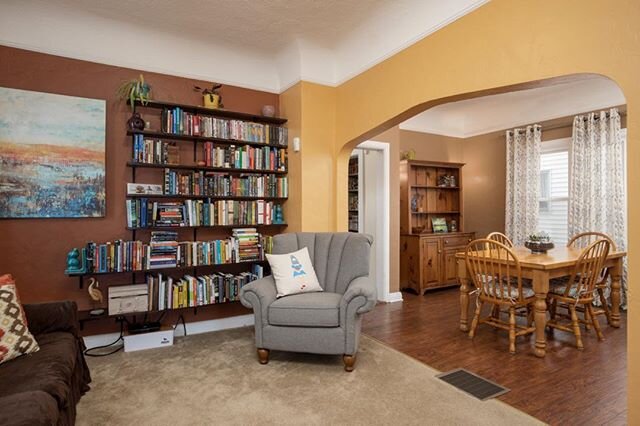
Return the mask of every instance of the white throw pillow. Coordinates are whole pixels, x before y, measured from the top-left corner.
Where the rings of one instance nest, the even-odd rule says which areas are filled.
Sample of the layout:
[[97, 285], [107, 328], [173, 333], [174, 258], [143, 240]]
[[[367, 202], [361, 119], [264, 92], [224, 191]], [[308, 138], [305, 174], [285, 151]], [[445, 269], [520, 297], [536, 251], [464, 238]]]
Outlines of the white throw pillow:
[[292, 253], [278, 255], [266, 254], [277, 289], [277, 297], [301, 293], [323, 291], [320, 285], [311, 261], [307, 247]]

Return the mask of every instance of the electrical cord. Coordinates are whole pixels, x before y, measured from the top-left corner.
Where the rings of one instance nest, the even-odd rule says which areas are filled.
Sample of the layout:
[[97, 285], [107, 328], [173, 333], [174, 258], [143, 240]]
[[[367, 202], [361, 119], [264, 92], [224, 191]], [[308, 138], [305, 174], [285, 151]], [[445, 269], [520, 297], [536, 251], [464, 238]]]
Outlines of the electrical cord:
[[[124, 348], [124, 338], [123, 340], [124, 332], [124, 323], [126, 320], [124, 317], [120, 322], [120, 333], [118, 338], [113, 342], [106, 345], [98, 346], [86, 349], [84, 352], [84, 356], [95, 357], [99, 357], [106, 356], [114, 354], [118, 352]], [[94, 354], [89, 351], [94, 351], [100, 349], [105, 349], [116, 345], [122, 341], [122, 344], [112, 351], [107, 353], [100, 353]]]

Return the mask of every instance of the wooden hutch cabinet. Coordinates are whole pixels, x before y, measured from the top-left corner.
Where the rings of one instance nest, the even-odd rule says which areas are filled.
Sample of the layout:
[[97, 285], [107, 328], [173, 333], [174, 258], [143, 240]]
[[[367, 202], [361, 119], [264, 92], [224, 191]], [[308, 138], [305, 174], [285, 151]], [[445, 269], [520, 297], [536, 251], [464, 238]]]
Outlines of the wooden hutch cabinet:
[[[464, 164], [410, 160], [403, 160], [400, 165], [401, 237], [401, 289], [412, 289], [422, 296], [426, 290], [458, 284], [455, 254], [463, 250], [467, 244], [475, 238], [475, 233], [463, 231], [462, 168]], [[434, 218], [438, 229], [446, 226], [446, 231], [434, 232]]]

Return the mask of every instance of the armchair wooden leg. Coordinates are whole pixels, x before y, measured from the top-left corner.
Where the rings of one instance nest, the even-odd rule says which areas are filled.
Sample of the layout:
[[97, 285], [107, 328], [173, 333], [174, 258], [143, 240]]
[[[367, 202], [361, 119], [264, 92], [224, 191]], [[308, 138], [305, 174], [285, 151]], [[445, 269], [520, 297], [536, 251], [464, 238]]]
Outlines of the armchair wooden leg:
[[354, 370], [354, 366], [356, 359], [355, 355], [345, 355], [347, 354], [343, 355], [344, 368], [346, 372], [351, 372]]
[[257, 351], [258, 356], [260, 365], [261, 364], [267, 364], [269, 361], [269, 350], [267, 349], [258, 348]]

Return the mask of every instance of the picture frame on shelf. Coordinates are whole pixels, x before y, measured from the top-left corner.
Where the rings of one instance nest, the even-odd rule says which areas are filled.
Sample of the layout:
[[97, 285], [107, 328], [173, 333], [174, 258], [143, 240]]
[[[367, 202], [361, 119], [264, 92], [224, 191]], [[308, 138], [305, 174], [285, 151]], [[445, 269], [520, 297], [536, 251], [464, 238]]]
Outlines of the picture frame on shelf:
[[448, 228], [446, 220], [444, 217], [433, 217], [431, 218], [432, 224], [432, 229], [434, 233], [444, 233], [448, 232]]

